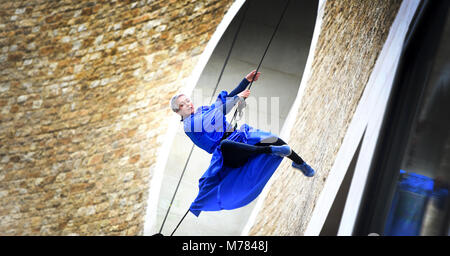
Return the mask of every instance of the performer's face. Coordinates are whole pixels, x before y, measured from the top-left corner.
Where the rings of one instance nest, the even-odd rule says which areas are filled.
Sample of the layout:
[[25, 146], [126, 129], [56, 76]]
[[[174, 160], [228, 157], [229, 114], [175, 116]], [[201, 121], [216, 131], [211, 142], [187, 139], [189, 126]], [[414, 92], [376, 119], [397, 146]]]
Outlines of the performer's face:
[[182, 96], [178, 97], [177, 101], [179, 105], [179, 109], [177, 113], [184, 117], [194, 113], [194, 106], [190, 99], [184, 95], [180, 95]]

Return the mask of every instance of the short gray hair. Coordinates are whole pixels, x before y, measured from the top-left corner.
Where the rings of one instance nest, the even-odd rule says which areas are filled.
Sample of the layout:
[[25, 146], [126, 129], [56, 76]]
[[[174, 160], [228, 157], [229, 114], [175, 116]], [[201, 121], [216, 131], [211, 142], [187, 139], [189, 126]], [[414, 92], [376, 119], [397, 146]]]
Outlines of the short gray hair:
[[173, 112], [174, 111], [175, 113], [179, 111], [179, 105], [177, 101], [177, 99], [181, 96], [185, 94], [177, 94], [173, 96], [170, 102], [170, 106]]

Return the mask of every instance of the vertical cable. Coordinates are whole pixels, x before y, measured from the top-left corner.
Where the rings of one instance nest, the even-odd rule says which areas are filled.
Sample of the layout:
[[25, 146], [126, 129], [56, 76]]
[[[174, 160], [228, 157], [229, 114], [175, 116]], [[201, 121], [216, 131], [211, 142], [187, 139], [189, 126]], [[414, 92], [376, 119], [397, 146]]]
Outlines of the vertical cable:
[[[269, 41], [266, 47], [262, 57], [258, 65], [255, 73], [253, 76], [252, 80], [249, 85], [248, 89], [250, 89], [256, 76], [258, 72], [269, 48], [275, 35], [278, 30], [280, 25], [289, 5], [290, 0], [287, 0], [287, 1], [284, 8], [282, 13]], [[230, 123], [233, 126], [232, 124], [235, 119], [237, 115], [238, 110], [236, 109], [234, 113], [233, 117]], [[237, 120], [234, 126], [234, 129], [236, 129], [237, 125]]]
[[[239, 33], [241, 29], [243, 22], [245, 19], [249, 4], [249, 1], [245, 3], [245, 8], [241, 19], [238, 27], [234, 35], [232, 43], [229, 50], [223, 66], [220, 73], [214, 90], [213, 91], [209, 105], [211, 105], [212, 102], [214, 98], [213, 97], [216, 92], [227, 64], [230, 57]], [[171, 208], [176, 195], [180, 185], [182, 179], [186, 170], [187, 165], [190, 160], [195, 145], [193, 144], [191, 148], [190, 152], [186, 161], [181, 175], [173, 195], [167, 211], [164, 218], [161, 226], [159, 232], [161, 234], [163, 228]], [[176, 228], [180, 225], [189, 211], [189, 209], [178, 224]], [[172, 234], [175, 232], [173, 230]]]

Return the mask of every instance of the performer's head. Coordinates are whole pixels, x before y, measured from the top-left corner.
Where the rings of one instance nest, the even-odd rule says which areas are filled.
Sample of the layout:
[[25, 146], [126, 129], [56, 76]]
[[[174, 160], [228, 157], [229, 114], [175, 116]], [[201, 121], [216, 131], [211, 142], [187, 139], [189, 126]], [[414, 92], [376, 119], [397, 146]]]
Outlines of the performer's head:
[[194, 106], [191, 100], [186, 95], [182, 94], [178, 94], [174, 96], [173, 96], [170, 102], [170, 106], [173, 111], [181, 116], [183, 119], [188, 116], [195, 112], [194, 111]]

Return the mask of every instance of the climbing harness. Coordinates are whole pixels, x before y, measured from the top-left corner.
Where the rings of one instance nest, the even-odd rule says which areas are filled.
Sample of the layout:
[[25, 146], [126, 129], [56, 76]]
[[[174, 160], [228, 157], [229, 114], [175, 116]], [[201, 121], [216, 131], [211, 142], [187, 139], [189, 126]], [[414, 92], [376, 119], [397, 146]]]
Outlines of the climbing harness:
[[[241, 119], [243, 115], [243, 111], [246, 107], [247, 105], [245, 99], [246, 98], [239, 98], [239, 101], [238, 101], [236, 110], [238, 113], [236, 121], [237, 124], [237, 121], [241, 120]], [[235, 124], [234, 129], [235, 131], [237, 127], [237, 126]]]
[[[248, 9], [250, 4], [250, 0], [245, 3], [245, 8], [232, 42], [223, 66], [219, 76], [214, 90], [211, 97], [210, 106], [212, 102], [213, 97], [216, 92], [224, 71], [229, 59], [238, 35], [240, 31]], [[181, 175], [175, 190], [159, 231], [159, 233], [153, 235], [156, 236], [161, 236], [161, 233], [169, 213], [178, 190], [182, 179], [186, 170], [186, 168], [192, 154], [195, 144], [193, 144], [185, 164]], [[285, 14], [290, 1], [291, 0], [287, 0], [284, 8], [279, 20], [269, 41], [265, 49], [265, 51], [259, 63], [251, 81], [248, 87], [250, 89], [266, 54], [273, 39]], [[237, 127], [237, 121], [242, 117], [242, 112], [246, 105], [245, 99], [241, 99], [237, 105], [236, 110], [230, 123], [235, 131]], [[173, 231], [170, 236], [172, 236], [178, 228], [189, 212], [189, 209], [188, 209], [177, 225]], [[239, 119], [236, 119], [237, 116]]]

